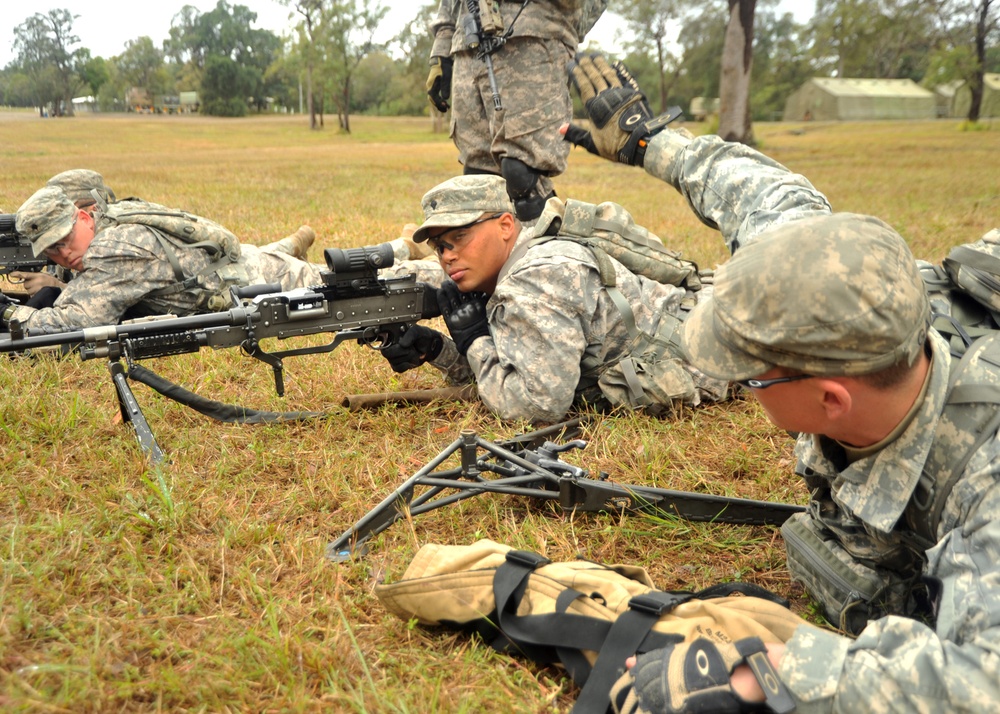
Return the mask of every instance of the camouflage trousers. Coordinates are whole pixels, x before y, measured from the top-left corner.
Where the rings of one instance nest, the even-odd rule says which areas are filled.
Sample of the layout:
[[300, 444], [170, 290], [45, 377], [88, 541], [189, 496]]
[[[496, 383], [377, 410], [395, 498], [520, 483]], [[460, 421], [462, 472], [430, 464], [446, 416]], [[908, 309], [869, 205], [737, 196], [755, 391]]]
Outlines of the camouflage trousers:
[[574, 53], [562, 42], [531, 37], [513, 37], [492, 57], [503, 110], [495, 112], [486, 64], [469, 51], [455, 53], [453, 70], [451, 136], [459, 152], [459, 162], [468, 170], [500, 174], [500, 159], [507, 157], [520, 160], [540, 173], [538, 189], [544, 196], [552, 191], [551, 178], [565, 172], [570, 145], [558, 132], [560, 125], [572, 119], [572, 105], [566, 73], [567, 65]]

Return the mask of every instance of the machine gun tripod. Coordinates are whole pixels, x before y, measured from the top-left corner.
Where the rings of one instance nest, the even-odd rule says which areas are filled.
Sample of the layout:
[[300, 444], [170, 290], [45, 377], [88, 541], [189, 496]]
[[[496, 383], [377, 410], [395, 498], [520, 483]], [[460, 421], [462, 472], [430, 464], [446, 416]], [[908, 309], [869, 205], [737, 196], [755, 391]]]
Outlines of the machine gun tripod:
[[[496, 493], [557, 502], [562, 511], [665, 514], [691, 521], [778, 526], [793, 514], [804, 510], [802, 506], [623, 484], [608, 480], [607, 473], [591, 479], [586, 470], [560, 460], [560, 455], [571, 450], [585, 448], [586, 442], [578, 439], [559, 445], [546, 439], [551, 436], [568, 438], [577, 434], [582, 419], [576, 419], [499, 443], [486, 441], [471, 430], [463, 430], [459, 437], [327, 547], [326, 556], [339, 563], [367, 553], [367, 541], [407, 515], [414, 517], [484, 493]], [[454, 454], [459, 454], [460, 466], [437, 471]]]

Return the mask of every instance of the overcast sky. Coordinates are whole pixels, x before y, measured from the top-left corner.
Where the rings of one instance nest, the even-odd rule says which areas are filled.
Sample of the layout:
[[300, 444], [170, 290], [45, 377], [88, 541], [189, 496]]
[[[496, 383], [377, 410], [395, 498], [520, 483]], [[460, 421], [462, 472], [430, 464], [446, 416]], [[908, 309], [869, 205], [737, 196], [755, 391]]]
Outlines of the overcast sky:
[[[92, 55], [108, 58], [122, 53], [126, 42], [142, 36], [149, 36], [158, 48], [168, 36], [172, 19], [184, 5], [192, 5], [202, 12], [208, 12], [216, 6], [218, 0], [33, 0], [25, 4], [11, 0], [5, 3], [4, 21], [0, 30], [0, 67], [5, 67], [13, 58], [13, 29], [33, 14], [55, 8], [66, 9], [77, 16], [73, 29], [82, 46], [90, 49]], [[280, 35], [291, 30], [298, 20], [289, 18], [290, 10], [276, 0], [229, 0], [231, 5], [240, 4], [248, 7], [258, 15], [256, 27], [270, 30]], [[390, 8], [376, 38], [380, 41], [388, 41], [414, 16], [420, 0], [382, 0], [382, 6]], [[614, 52], [616, 48], [615, 35], [618, 28], [615, 16], [606, 13], [586, 38], [598, 42], [603, 49]], [[815, 6], [814, 0], [781, 0], [780, 8], [794, 13], [801, 23], [810, 17]]]

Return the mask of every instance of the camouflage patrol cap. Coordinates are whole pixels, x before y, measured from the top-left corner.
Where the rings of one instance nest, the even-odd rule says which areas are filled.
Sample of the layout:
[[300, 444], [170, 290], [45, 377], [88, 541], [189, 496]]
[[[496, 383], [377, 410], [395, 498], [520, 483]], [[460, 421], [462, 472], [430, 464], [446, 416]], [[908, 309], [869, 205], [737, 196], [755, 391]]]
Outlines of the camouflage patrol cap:
[[757, 377], [776, 365], [823, 377], [873, 374], [906, 358], [912, 365], [926, 338], [930, 316], [929, 300], [912, 254], [902, 237], [877, 217], [840, 213], [785, 223], [760, 235], [756, 241], [742, 248], [715, 273], [714, 294], [696, 307], [684, 325], [683, 342], [690, 363], [710, 376], [731, 380]]
[[418, 243], [427, 240], [429, 229], [436, 228], [454, 228], [467, 225], [478, 219], [485, 213], [494, 213], [499, 212], [514, 213], [514, 206], [507, 193], [505, 180], [501, 176], [484, 174], [485, 175], [466, 175], [455, 177], [436, 186], [426, 193], [422, 199], [425, 221], [413, 234], [412, 240]]
[[30, 240], [33, 254], [37, 257], [54, 244], [69, 235], [75, 223], [79, 209], [59, 187], [47, 186], [38, 190], [18, 209], [15, 219], [16, 231]]
[[96, 190], [102, 199], [106, 202], [113, 202], [117, 199], [112, 189], [107, 186], [102, 175], [98, 172], [86, 169], [74, 169], [59, 173], [48, 180], [47, 185], [61, 188], [74, 203], [88, 205], [95, 202], [92, 191]]

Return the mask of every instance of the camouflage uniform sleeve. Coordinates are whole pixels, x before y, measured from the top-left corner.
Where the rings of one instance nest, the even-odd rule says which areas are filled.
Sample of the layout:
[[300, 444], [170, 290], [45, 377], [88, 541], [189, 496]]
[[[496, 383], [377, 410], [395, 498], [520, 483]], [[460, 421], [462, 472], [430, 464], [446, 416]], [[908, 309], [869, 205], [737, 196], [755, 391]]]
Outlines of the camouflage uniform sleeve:
[[714, 134], [693, 138], [687, 131], [666, 130], [652, 139], [645, 155], [644, 166], [647, 172], [673, 186], [682, 194], [698, 217], [707, 225], [720, 230], [731, 252], [752, 241], [762, 232], [775, 225], [832, 211], [830, 203], [807, 179], [751, 148], [737, 142], [726, 142]]
[[458, 17], [460, 0], [440, 0], [439, 6], [436, 17], [431, 23], [430, 28], [433, 39], [430, 57], [450, 57], [452, 50], [452, 42]]
[[34, 311], [24, 316], [15, 313], [14, 317], [21, 319], [29, 335], [60, 332], [96, 326], [116, 324], [129, 307], [133, 306], [151, 291], [171, 285], [174, 281], [170, 266], [140, 241], [128, 240], [129, 234], [149, 232], [145, 227], [134, 225], [101, 233], [91, 244], [85, 256], [85, 270], [77, 274], [62, 292], [52, 307]]
[[[572, 406], [581, 373], [581, 361], [589, 342], [584, 326], [590, 324], [597, 303], [587, 297], [599, 294], [600, 288], [596, 270], [591, 267], [574, 278], [572, 267], [563, 262], [533, 261], [513, 271], [501, 282], [488, 307], [491, 336], [474, 342], [466, 356], [476, 378], [480, 399], [503, 419], [554, 422], [562, 419]], [[582, 281], [581, 285], [570, 284], [575, 280]]]
[[473, 383], [473, 373], [466, 358], [459, 353], [453, 341], [446, 336], [442, 349], [437, 358], [428, 363], [441, 371], [450, 385], [455, 386]]

